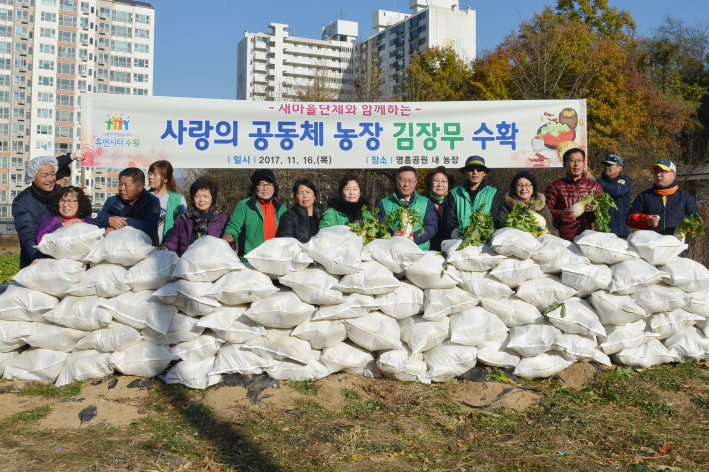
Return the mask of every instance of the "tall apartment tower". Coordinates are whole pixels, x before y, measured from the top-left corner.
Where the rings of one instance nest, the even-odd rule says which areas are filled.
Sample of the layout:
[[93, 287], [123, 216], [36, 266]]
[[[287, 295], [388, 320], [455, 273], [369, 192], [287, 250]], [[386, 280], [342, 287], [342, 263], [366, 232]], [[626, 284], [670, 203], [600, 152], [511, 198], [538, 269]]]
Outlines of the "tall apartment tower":
[[[129, 0], [0, 0], [0, 218], [11, 216], [11, 204], [15, 196], [24, 189], [24, 162], [37, 156], [62, 154], [75, 151], [80, 146], [81, 92], [133, 95], [152, 95], [153, 56], [155, 11], [149, 3]], [[102, 205], [106, 198], [117, 191], [117, 174], [122, 169], [96, 168], [86, 171], [86, 182], [81, 183], [79, 162], [74, 162], [71, 185], [85, 185], [95, 207]]]

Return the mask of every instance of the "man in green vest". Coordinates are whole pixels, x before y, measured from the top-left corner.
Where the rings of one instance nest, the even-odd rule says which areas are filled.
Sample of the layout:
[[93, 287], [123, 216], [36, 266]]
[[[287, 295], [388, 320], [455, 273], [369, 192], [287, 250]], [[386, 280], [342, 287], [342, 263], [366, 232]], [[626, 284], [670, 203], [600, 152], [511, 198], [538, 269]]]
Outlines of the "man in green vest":
[[394, 194], [381, 200], [376, 204], [379, 209], [378, 217], [380, 222], [385, 222], [386, 214], [403, 207], [409, 208], [419, 212], [423, 220], [423, 229], [419, 223], [414, 224], [411, 230], [404, 234], [404, 227], [389, 228], [393, 235], [406, 237], [414, 241], [424, 252], [430, 248], [430, 241], [437, 232], [438, 226], [435, 207], [429, 199], [420, 195], [416, 191], [418, 173], [412, 166], [403, 166], [396, 170], [395, 179], [396, 189]]
[[443, 220], [445, 234], [451, 238], [459, 237], [468, 225], [473, 212], [482, 207], [484, 211], [491, 213], [496, 228], [500, 228], [500, 215], [501, 205], [498, 190], [489, 186], [483, 181], [489, 170], [486, 166], [484, 158], [477, 156], [472, 156], [466, 159], [464, 167], [460, 169], [465, 179], [464, 183], [450, 191], [446, 199]]

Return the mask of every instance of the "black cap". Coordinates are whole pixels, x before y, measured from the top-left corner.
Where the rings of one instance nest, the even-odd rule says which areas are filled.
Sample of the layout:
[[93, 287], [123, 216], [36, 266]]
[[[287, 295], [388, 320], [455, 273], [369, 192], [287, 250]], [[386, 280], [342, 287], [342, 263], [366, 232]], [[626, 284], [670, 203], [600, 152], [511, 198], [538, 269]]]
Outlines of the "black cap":
[[267, 179], [274, 183], [275, 185], [276, 181], [275, 176], [272, 170], [268, 169], [258, 169], [252, 174], [250, 179], [253, 185], [257, 185], [261, 179]]

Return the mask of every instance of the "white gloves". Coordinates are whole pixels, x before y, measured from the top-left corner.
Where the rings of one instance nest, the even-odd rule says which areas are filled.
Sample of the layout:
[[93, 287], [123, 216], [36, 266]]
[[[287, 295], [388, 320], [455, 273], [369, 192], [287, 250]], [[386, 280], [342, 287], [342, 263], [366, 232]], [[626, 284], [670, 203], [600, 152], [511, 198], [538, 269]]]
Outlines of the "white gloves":
[[75, 152], [71, 153], [71, 156], [72, 160], [79, 160], [83, 161], [83, 160], [85, 157], [82, 152], [81, 149], [77, 149]]
[[463, 232], [459, 229], [457, 228], [452, 232], [451, 237], [451, 239], [454, 239], [459, 237], [462, 236]]

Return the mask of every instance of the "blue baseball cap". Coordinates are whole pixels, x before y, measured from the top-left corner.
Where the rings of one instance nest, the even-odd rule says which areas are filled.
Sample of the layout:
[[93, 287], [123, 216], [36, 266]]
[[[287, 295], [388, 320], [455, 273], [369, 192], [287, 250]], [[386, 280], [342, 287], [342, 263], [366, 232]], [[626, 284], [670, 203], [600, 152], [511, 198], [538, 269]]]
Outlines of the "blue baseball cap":
[[460, 168], [460, 173], [465, 172], [466, 168], [476, 166], [484, 168], [485, 172], [490, 172], [486, 165], [484, 157], [479, 156], [475, 155], [469, 157], [466, 159], [464, 167]]
[[665, 171], [669, 171], [676, 172], [676, 165], [671, 160], [667, 159], [662, 159], [658, 161], [652, 166], [652, 170], [660, 169]]
[[603, 162], [605, 163], [612, 164], [616, 164], [620, 166], [624, 166], [624, 162], [622, 158], [616, 155], [611, 154], [606, 156]]

